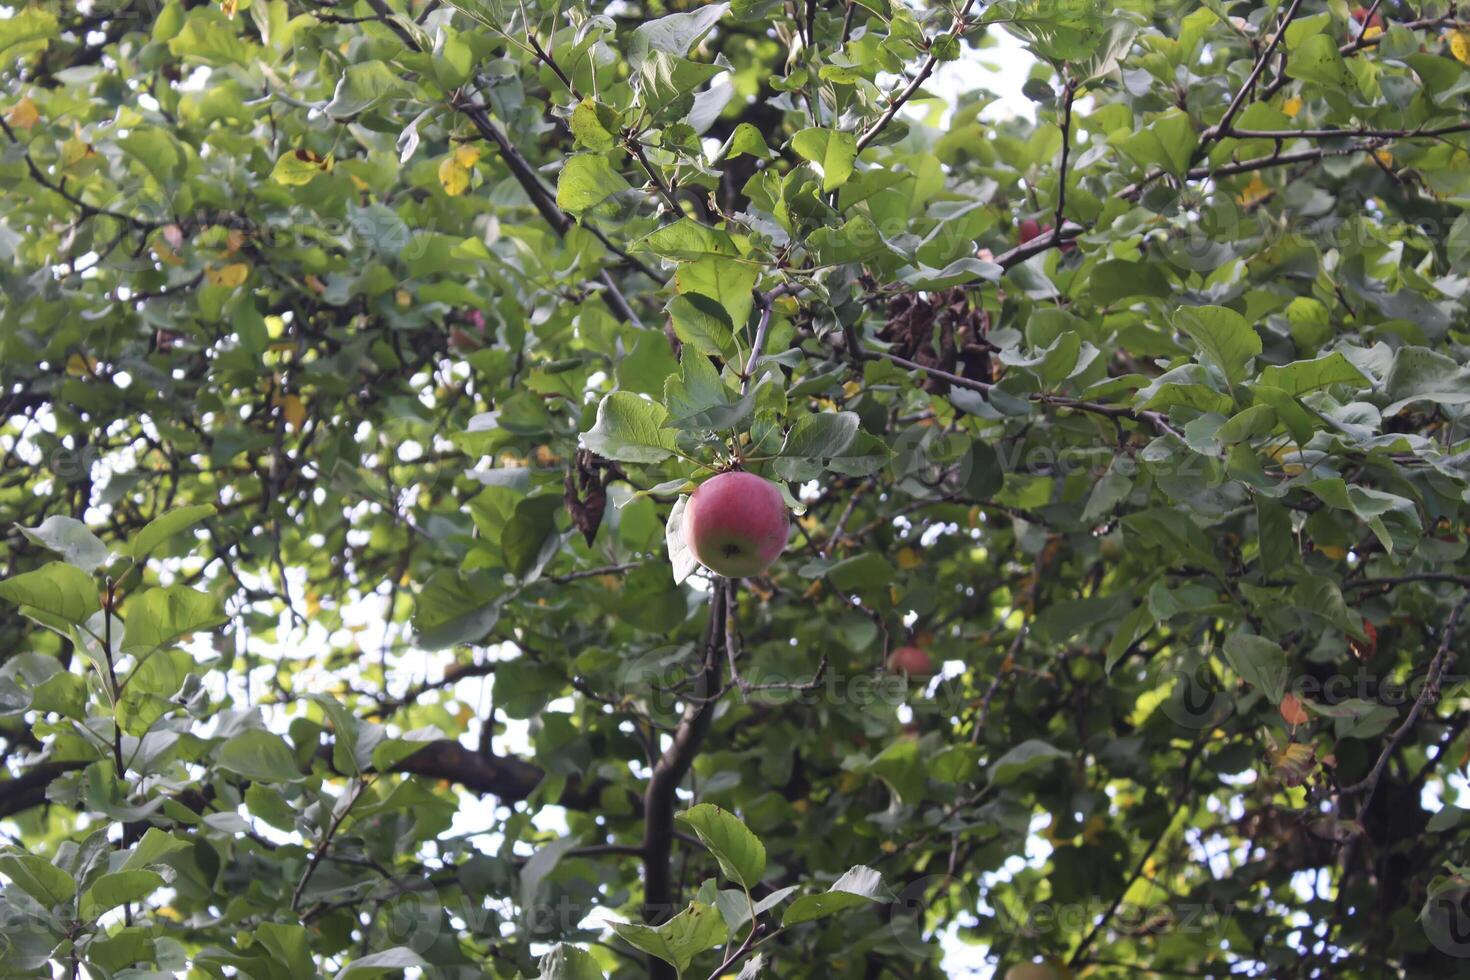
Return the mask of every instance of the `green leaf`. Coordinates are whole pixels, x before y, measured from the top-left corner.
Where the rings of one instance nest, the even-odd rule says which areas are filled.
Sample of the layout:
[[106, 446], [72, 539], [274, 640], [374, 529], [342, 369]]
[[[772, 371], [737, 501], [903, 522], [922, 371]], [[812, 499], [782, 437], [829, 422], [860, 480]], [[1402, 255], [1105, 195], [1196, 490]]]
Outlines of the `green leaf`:
[[229, 738], [219, 749], [215, 758], [216, 765], [249, 780], [268, 783], [297, 781], [303, 777], [291, 749], [283, 739], [276, 735], [259, 729], [246, 729]]
[[764, 845], [745, 825], [741, 820], [722, 808], [711, 804], [699, 804], [677, 815], [677, 819], [689, 826], [716, 858], [726, 876], [738, 882], [748, 890], [755, 888], [763, 877], [766, 865], [766, 853]]
[[302, 925], [292, 923], [264, 922], [255, 929], [255, 940], [269, 950], [273, 959], [287, 969], [293, 978], [314, 978], [317, 974], [310, 948], [310, 936]]
[[735, 353], [732, 321], [726, 307], [716, 299], [699, 293], [681, 293], [673, 298], [667, 308], [676, 334], [683, 343], [693, 347], [700, 353], [728, 358]]
[[1369, 382], [1359, 369], [1350, 362], [1339, 352], [1333, 352], [1310, 360], [1296, 361], [1282, 366], [1268, 365], [1262, 369], [1259, 378], [1261, 384], [1282, 389], [1293, 395], [1299, 395], [1335, 384], [1347, 384], [1356, 388], [1366, 386]]
[[1227, 638], [1224, 644], [1224, 652], [1233, 670], [1254, 687], [1262, 690], [1273, 704], [1279, 703], [1284, 695], [1290, 674], [1285, 651], [1276, 643], [1266, 638], [1250, 634], [1236, 633]]
[[1233, 387], [1246, 377], [1246, 370], [1250, 360], [1262, 352], [1262, 342], [1257, 333], [1241, 315], [1224, 307], [1203, 306], [1199, 307], [1181, 307], [1176, 314], [1176, 323], [1197, 345], [1202, 355], [1221, 371], [1229, 385]]
[[[697, 295], [713, 299], [724, 309], [728, 326], [745, 325], [754, 304], [752, 292], [759, 277], [758, 269], [750, 265], [714, 257], [708, 257], [690, 262], [681, 263], [676, 271], [676, 284], [680, 293]], [[675, 313], [675, 330], [681, 330]], [[720, 351], [725, 352], [730, 349], [721, 343]], [[700, 347], [706, 353], [716, 353], [704, 347]]]
[[599, 152], [609, 150], [615, 146], [621, 125], [618, 113], [610, 107], [585, 97], [574, 109], [569, 123], [573, 136], [580, 147]]
[[549, 952], [542, 956], [539, 962], [539, 973], [536, 980], [605, 980], [605, 976], [591, 955], [576, 947], [563, 943], [558, 943]]
[[0, 597], [73, 624], [81, 624], [101, 609], [97, 584], [88, 573], [71, 564], [59, 561], [49, 563], [38, 569], [0, 581]]
[[817, 166], [823, 176], [823, 193], [829, 193], [843, 185], [852, 174], [857, 153], [856, 138], [852, 131], [820, 128], [808, 128], [797, 133], [792, 139], [792, 147], [797, 154]]
[[7, 65], [26, 54], [43, 49], [59, 35], [60, 26], [56, 15], [40, 5], [28, 5], [17, 10], [6, 19], [0, 19], [0, 57]]
[[726, 942], [727, 932], [723, 919], [715, 907], [695, 901], [668, 921], [654, 928], [632, 923], [611, 922], [611, 926], [622, 939], [635, 947], [672, 965], [682, 974], [698, 954]]
[[868, 551], [840, 561], [830, 567], [826, 574], [835, 587], [846, 592], [864, 592], [869, 593], [885, 590], [894, 579], [896, 572], [891, 563], [879, 553]]
[[11, 879], [12, 884], [48, 909], [71, 900], [77, 893], [77, 884], [70, 874], [49, 860], [29, 854], [0, 854], [0, 873]]
[[144, 562], [175, 535], [214, 515], [217, 509], [209, 503], [173, 509], [148, 523], [129, 541], [126, 551], [137, 562]]
[[683, 520], [689, 497], [685, 495], [681, 495], [671, 509], [665, 530], [665, 540], [675, 584], [680, 584], [699, 567], [699, 562], [688, 545], [683, 532]]
[[606, 157], [599, 153], [588, 153], [573, 156], [567, 159], [559, 176], [557, 188], [557, 204], [573, 214], [579, 214], [597, 205], [611, 195], [627, 190], [630, 186], [620, 173], [614, 170]]
[[734, 242], [728, 233], [712, 228], [688, 218], [684, 218], [665, 226], [647, 235], [635, 244], [663, 257], [673, 259], [696, 260], [708, 257], [735, 256], [739, 254]]
[[213, 628], [226, 620], [214, 595], [197, 591], [184, 586], [169, 586], [150, 590], [131, 596], [124, 605], [123, 614], [126, 625], [120, 648], [126, 654], [141, 654], [172, 644], [190, 633]]
[[324, 108], [325, 113], [335, 119], [347, 119], [358, 115], [381, 100], [395, 93], [403, 87], [403, 81], [399, 74], [381, 60], [372, 60], [350, 65], [339, 80], [332, 99]]
[[729, 3], [722, 2], [709, 4], [689, 13], [676, 13], [643, 22], [633, 32], [628, 49], [628, 59], [636, 68], [653, 50], [683, 57], [716, 25], [729, 9]]
[[1025, 774], [1058, 760], [1068, 758], [1065, 753], [1048, 743], [1037, 739], [1028, 739], [1008, 751], [990, 766], [989, 775], [989, 783], [996, 786], [1003, 786], [1014, 782]]
[[166, 43], [169, 51], [175, 58], [201, 63], [215, 68], [233, 65], [245, 66], [258, 55], [258, 47], [245, 41], [227, 17], [216, 6], [192, 10], [180, 31]]
[[763, 160], [772, 158], [773, 154], [759, 129], [747, 122], [742, 122], [736, 126], [726, 143], [726, 149], [723, 158], [731, 159], [744, 155], [750, 155]]
[[165, 884], [165, 878], [155, 871], [146, 869], [135, 869], [114, 872], [100, 875], [82, 895], [79, 905], [80, 916], [85, 921], [94, 921], [104, 913], [119, 906], [143, 900]]
[[851, 909], [887, 901], [880, 873], [869, 867], [858, 865], [849, 869], [824, 893], [798, 897], [786, 910], [782, 919], [783, 928], [813, 921]]
[[598, 408], [594, 427], [580, 435], [581, 446], [607, 459], [633, 463], [657, 463], [669, 457], [675, 449], [675, 432], [667, 427], [668, 413], [662, 405], [628, 392], [613, 392], [603, 398]]
[[707, 357], [690, 347], [683, 350], [680, 373], [669, 377], [665, 382], [664, 402], [672, 416], [668, 424], [676, 429], [725, 429], [737, 424], [747, 416], [753, 406], [757, 392], [755, 388], [743, 396], [727, 387], [721, 379], [718, 371]]
[[1155, 263], [1110, 260], [1098, 263], [1089, 277], [1090, 296], [1093, 302], [1100, 305], [1110, 305], [1120, 300], [1136, 296], [1153, 297], [1168, 297], [1172, 290], [1168, 279]]
[[149, 827], [138, 842], [133, 847], [119, 870], [124, 871], [143, 868], [160, 863], [166, 863], [165, 859], [181, 851], [190, 849], [192, 845], [189, 841], [180, 839], [156, 827]]
[[1338, 49], [1336, 40], [1331, 35], [1319, 33], [1306, 38], [1286, 60], [1286, 73], [1288, 77], [1314, 82], [1334, 88], [1346, 88], [1352, 85], [1353, 79]]
[[1384, 416], [1396, 416], [1414, 402], [1428, 401], [1447, 406], [1458, 406], [1470, 403], [1470, 367], [1462, 366], [1454, 359], [1442, 353], [1424, 347], [1406, 346], [1397, 350], [1383, 383], [1384, 395], [1389, 403], [1383, 410]]
[[110, 556], [109, 549], [81, 522], [68, 517], [57, 515], [48, 518], [35, 528], [20, 527], [21, 532], [34, 543], [60, 554], [64, 561], [90, 573], [108, 561]]
[[396, 947], [356, 959], [336, 974], [334, 980], [367, 980], [390, 973], [396, 973], [408, 969], [427, 969], [430, 965], [409, 947]]
[[825, 412], [802, 415], [788, 432], [779, 452], [781, 456], [821, 460], [841, 455], [851, 446], [858, 433], [859, 418], [856, 412]]
[[521, 578], [535, 577], [556, 552], [561, 540], [556, 528], [555, 517], [565, 508], [560, 496], [543, 494], [520, 501], [502, 532], [500, 542], [506, 566], [512, 573]]
[[1198, 135], [1189, 116], [1176, 108], [1170, 108], [1157, 116], [1148, 126], [1127, 136], [1118, 144], [1125, 154], [1143, 166], [1157, 166], [1178, 177], [1182, 177], [1188, 169], [1198, 140]]

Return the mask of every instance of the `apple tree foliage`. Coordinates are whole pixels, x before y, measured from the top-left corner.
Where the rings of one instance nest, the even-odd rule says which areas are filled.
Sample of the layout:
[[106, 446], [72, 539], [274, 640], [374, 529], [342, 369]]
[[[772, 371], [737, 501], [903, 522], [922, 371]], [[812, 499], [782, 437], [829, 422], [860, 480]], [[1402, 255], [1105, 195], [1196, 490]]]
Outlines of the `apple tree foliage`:
[[[1469, 810], [1454, 806], [1470, 747], [1465, 630], [1470, 330], [1470, 23], [1443, 0], [1236, 2], [745, 0], [703, 4], [521, 0], [20, 0], [0, 9], [0, 600], [0, 975], [7, 977], [935, 978], [968, 955], [1024, 976], [1443, 977], [1470, 973]], [[789, 549], [765, 577], [715, 581], [695, 568], [679, 534], [684, 495], [704, 477], [735, 465], [778, 482], [797, 516]], [[1028, 51], [1027, 113], [994, 110], [981, 72], [1002, 47]], [[945, 669], [928, 681], [886, 674], [888, 652], [920, 645]]]

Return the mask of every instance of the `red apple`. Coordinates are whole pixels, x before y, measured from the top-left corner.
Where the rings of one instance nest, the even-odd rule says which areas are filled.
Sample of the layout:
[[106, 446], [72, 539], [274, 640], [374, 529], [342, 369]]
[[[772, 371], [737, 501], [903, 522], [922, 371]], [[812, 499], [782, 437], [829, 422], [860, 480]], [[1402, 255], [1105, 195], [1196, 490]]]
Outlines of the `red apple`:
[[914, 678], [927, 678], [938, 672], [932, 657], [922, 648], [910, 645], [897, 648], [890, 654], [887, 665], [890, 672], [907, 675]]
[[452, 350], [458, 353], [467, 353], [479, 349], [482, 345], [481, 341], [462, 328], [457, 326], [451, 328], [449, 335], [449, 345]]
[[[1045, 235], [1049, 236], [1054, 228], [1052, 224], [1041, 225], [1036, 219], [1026, 218], [1019, 223], [1019, 244], [1023, 245], [1034, 239]], [[1069, 252], [1075, 250], [1076, 244], [1074, 240], [1068, 239], [1060, 243], [1059, 247], [1062, 252]]]
[[786, 546], [789, 530], [789, 516], [781, 494], [774, 484], [751, 473], [732, 471], [717, 475], [701, 484], [689, 498], [683, 517], [684, 540], [698, 561], [716, 574], [731, 578], [760, 575], [778, 558]]
[[1376, 10], [1370, 19], [1368, 19], [1368, 10], [1360, 6], [1354, 8], [1351, 14], [1353, 21], [1364, 29], [1371, 28], [1383, 29], [1383, 21], [1381, 16]]

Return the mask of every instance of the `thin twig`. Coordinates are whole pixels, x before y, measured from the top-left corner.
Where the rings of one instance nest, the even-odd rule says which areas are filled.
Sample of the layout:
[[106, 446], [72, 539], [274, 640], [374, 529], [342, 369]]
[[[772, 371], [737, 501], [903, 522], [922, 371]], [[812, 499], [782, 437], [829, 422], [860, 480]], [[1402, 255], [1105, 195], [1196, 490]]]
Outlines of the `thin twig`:
[[1429, 666], [1423, 687], [1406, 717], [1384, 747], [1373, 767], [1364, 779], [1340, 790], [1344, 795], [1365, 794], [1359, 813], [1364, 814], [1371, 805], [1379, 782], [1394, 752], [1417, 722], [1429, 702], [1438, 697], [1440, 682], [1448, 660], [1460, 618], [1470, 599], [1470, 591], [1467, 591], [1453, 608], [1445, 625], [1439, 647]]
[[[930, 42], [930, 53], [912, 80], [894, 99], [882, 114], [856, 141], [856, 149], [859, 153], [881, 134], [900, 110], [917, 92], [939, 63], [939, 53], [934, 49], [937, 38]], [[967, 0], [956, 16], [947, 35], [954, 35], [956, 39], [962, 34], [969, 14], [976, 0]]]
[[1193, 155], [1192, 162], [1200, 160], [1207, 154], [1209, 145], [1224, 136], [1230, 135], [1233, 121], [1245, 102], [1284, 35], [1285, 31], [1295, 18], [1302, 0], [1294, 0], [1281, 19], [1271, 40], [1256, 62], [1247, 78], [1238, 90], [1218, 123], [1203, 133]]

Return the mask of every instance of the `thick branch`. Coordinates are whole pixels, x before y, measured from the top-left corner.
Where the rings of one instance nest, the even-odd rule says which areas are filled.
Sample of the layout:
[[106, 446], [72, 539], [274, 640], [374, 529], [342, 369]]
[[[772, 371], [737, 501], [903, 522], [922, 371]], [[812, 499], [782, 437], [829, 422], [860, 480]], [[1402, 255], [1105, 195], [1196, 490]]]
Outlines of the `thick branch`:
[[[719, 690], [727, 591], [717, 582], [711, 593], [709, 618], [703, 644], [703, 671], [698, 685], [689, 698], [678, 726], [669, 745], [655, 764], [644, 797], [645, 831], [641, 847], [644, 857], [644, 919], [652, 924], [669, 918], [674, 901], [671, 860], [674, 831], [673, 818], [677, 787], [689, 769], [709, 727], [718, 699], [712, 696]], [[650, 980], [674, 980], [675, 974], [667, 964], [656, 961], [650, 964]]]

